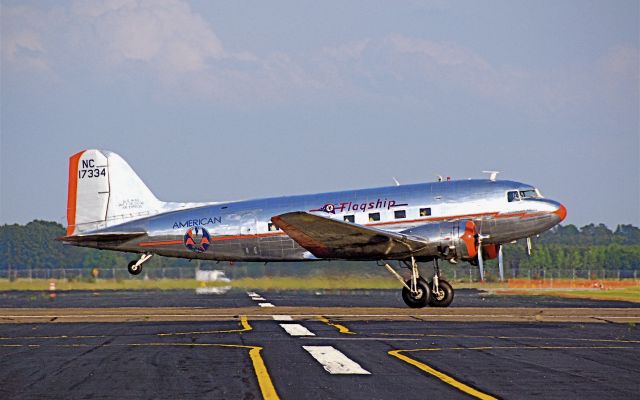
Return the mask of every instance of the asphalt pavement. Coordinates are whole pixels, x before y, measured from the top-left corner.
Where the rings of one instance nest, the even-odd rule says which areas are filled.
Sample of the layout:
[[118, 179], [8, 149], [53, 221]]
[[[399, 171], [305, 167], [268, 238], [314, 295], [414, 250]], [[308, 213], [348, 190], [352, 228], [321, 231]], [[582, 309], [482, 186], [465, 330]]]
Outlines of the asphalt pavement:
[[[0, 292], [0, 308], [61, 308], [80, 307], [84, 308], [123, 307], [208, 307], [215, 308], [248, 307], [254, 304], [244, 290], [231, 289], [221, 294], [198, 294], [193, 290], [140, 290], [120, 291], [112, 290], [90, 291], [57, 291], [55, 300], [50, 299], [49, 292], [25, 291], [14, 291]], [[405, 309], [400, 290], [362, 290], [272, 290], [259, 292], [268, 295], [270, 301], [277, 302], [279, 306], [306, 307], [387, 307]], [[456, 289], [454, 301], [450, 307], [532, 307], [555, 308], [617, 308], [638, 307], [637, 303], [614, 301], [562, 298], [546, 296], [494, 295], [478, 289]]]
[[[499, 297], [472, 290], [457, 290], [453, 308], [408, 311], [395, 291], [323, 291], [313, 292], [263, 291], [246, 292], [234, 290], [218, 295], [197, 295], [192, 291], [79, 292], [59, 293], [55, 301], [35, 293], [11, 292], [0, 294], [0, 398], [5, 399], [261, 399], [351, 399], [444, 398], [583, 399], [636, 398], [640, 390], [640, 333], [636, 324], [640, 317], [637, 304], [518, 296]], [[491, 316], [523, 313], [549, 315], [550, 319], [510, 320]], [[571, 315], [592, 314], [611, 318], [591, 318], [572, 323]], [[454, 322], [426, 317], [436, 313], [442, 317], [455, 314], [460, 318]], [[296, 310], [321, 311], [322, 315], [299, 315]], [[328, 315], [332, 309], [340, 310], [341, 317]], [[102, 316], [111, 312], [114, 317], [105, 323]], [[368, 308], [378, 314], [362, 316]], [[76, 319], [64, 319], [64, 315], [76, 315]]]

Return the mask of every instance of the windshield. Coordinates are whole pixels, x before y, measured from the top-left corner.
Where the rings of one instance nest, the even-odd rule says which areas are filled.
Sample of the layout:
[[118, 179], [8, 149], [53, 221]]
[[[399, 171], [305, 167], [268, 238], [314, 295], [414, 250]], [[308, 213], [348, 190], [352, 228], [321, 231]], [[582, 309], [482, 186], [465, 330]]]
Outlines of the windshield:
[[515, 190], [507, 192], [507, 196], [508, 202], [518, 201], [523, 199], [532, 198], [540, 198], [542, 197], [536, 189], [527, 189], [525, 190]]
[[521, 198], [538, 198], [539, 196], [536, 190], [534, 189], [530, 189], [532, 190], [524, 190], [519, 192]]

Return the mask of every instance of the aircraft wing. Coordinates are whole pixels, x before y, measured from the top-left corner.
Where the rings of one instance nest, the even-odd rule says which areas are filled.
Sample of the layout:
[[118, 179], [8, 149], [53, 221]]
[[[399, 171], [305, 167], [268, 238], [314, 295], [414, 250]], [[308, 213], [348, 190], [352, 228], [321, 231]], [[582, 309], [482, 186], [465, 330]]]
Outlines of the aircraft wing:
[[417, 237], [401, 234], [340, 221], [304, 212], [291, 212], [272, 217], [271, 221], [286, 233], [301, 246], [309, 251], [318, 258], [333, 259], [345, 259], [374, 260], [392, 258], [404, 258], [418, 252], [428, 245], [425, 241]]
[[123, 242], [143, 236], [147, 233], [143, 232], [110, 232], [108, 233], [101, 233], [81, 235], [77, 235], [67, 236], [56, 238], [56, 240], [68, 243], [76, 244], [80, 244], [84, 242]]

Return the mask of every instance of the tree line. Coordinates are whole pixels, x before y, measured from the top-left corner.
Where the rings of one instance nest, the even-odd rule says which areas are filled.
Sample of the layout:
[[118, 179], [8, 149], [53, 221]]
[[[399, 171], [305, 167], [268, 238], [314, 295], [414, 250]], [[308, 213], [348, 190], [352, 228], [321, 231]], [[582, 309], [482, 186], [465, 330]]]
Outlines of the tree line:
[[[582, 270], [593, 269], [634, 271], [640, 269], [640, 228], [630, 225], [619, 225], [612, 231], [603, 224], [591, 224], [578, 228], [573, 225], [560, 225], [533, 239], [533, 253], [528, 257], [525, 240], [504, 246], [505, 265], [509, 270], [528, 269], [566, 270], [571, 269]], [[54, 239], [65, 235], [65, 228], [57, 222], [35, 220], [25, 225], [12, 224], [0, 226], [0, 269], [79, 268], [112, 268], [125, 267], [129, 261], [135, 258], [134, 254], [67, 246]], [[147, 265], [151, 267], [163, 267], [167, 268], [193, 265], [188, 260], [155, 256]], [[358, 268], [359, 264], [363, 270], [376, 270], [375, 266], [368, 263], [349, 263], [349, 269]], [[313, 266], [332, 268], [331, 263], [317, 263]], [[291, 264], [284, 269], [296, 271]], [[488, 261], [488, 266], [492, 266], [496, 261]], [[203, 267], [210, 263], [203, 261]]]
[[512, 245], [506, 245], [504, 249], [506, 264], [511, 268], [537, 269], [564, 270], [574, 269], [581, 270], [593, 270], [597, 269], [612, 270], [636, 270], [640, 268], [640, 229], [631, 225], [618, 225], [614, 231], [609, 230], [604, 224], [595, 225], [591, 224], [578, 228], [573, 225], [558, 226], [533, 239], [533, 248], [531, 256], [527, 255], [526, 241], [522, 240]]

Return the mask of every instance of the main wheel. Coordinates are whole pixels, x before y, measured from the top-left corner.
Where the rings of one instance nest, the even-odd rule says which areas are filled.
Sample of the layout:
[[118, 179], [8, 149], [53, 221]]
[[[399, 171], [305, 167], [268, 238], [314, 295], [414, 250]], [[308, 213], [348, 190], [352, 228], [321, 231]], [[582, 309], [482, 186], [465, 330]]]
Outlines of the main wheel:
[[137, 261], [138, 260], [134, 260], [129, 263], [127, 268], [128, 268], [129, 273], [133, 275], [137, 275], [141, 273], [142, 271], [142, 265], [136, 265]]
[[434, 290], [432, 282], [428, 285], [432, 288], [429, 305], [433, 307], [448, 307], [453, 300], [454, 296], [454, 291], [451, 285], [447, 281], [443, 280], [439, 280], [438, 291]]
[[[402, 297], [404, 301], [409, 307], [414, 308], [422, 308], [426, 306], [429, 302], [431, 295], [431, 291], [428, 284], [423, 279], [418, 279], [417, 284], [417, 290], [415, 294], [413, 293], [405, 287], [403, 287], [402, 292]], [[411, 280], [406, 281], [407, 286], [411, 287]]]

